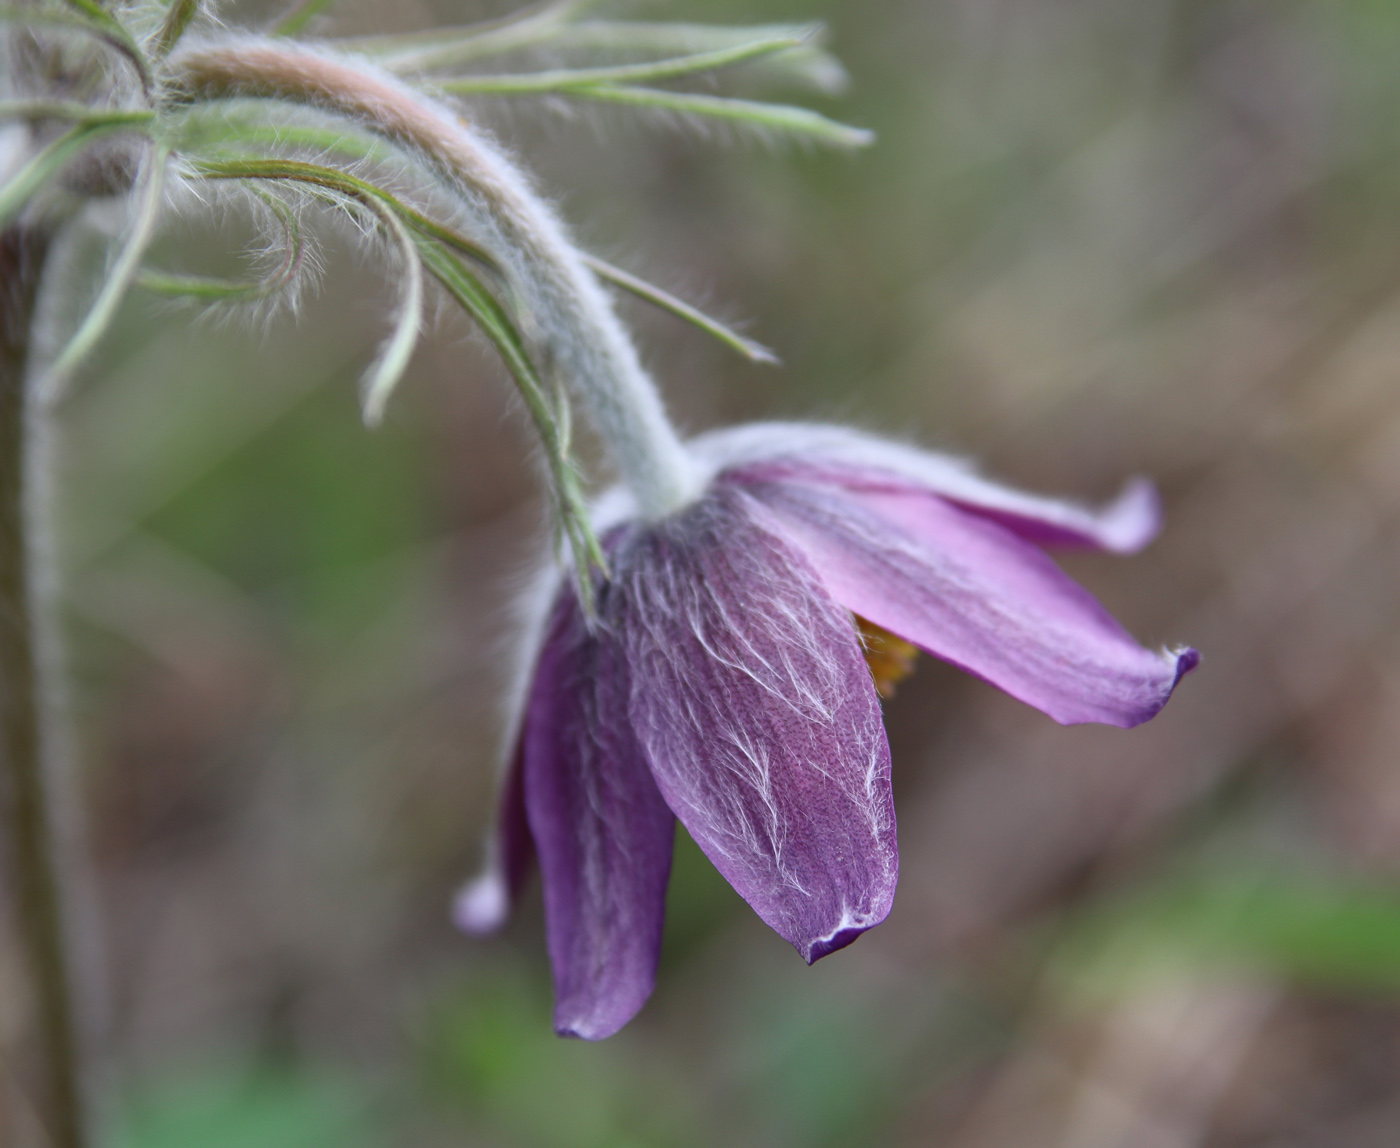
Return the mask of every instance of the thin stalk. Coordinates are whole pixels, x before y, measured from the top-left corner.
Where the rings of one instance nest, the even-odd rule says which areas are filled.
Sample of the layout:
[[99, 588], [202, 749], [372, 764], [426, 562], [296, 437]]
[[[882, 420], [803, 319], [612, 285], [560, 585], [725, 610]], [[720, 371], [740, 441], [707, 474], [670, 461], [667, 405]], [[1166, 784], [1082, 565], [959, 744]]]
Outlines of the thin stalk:
[[735, 47], [674, 57], [643, 63], [493, 75], [466, 76], [439, 81], [437, 85], [441, 90], [454, 94], [536, 94], [602, 84], [650, 83], [715, 71], [802, 46], [803, 42], [789, 37], [761, 40]]
[[399, 270], [398, 279], [401, 290], [400, 301], [393, 331], [362, 380], [362, 407], [365, 424], [372, 427], [381, 423], [387, 401], [407, 369], [417, 344], [423, 320], [423, 265], [415, 240], [398, 215], [386, 206], [380, 206], [376, 213], [385, 230], [396, 245], [403, 265]]
[[34, 491], [37, 474], [33, 433], [36, 417], [26, 385], [31, 329], [40, 275], [50, 240], [45, 232], [15, 225], [0, 233], [0, 750], [3, 754], [5, 800], [3, 814], [18, 918], [34, 999], [41, 1079], [36, 1103], [52, 1148], [88, 1148], [89, 1138], [65, 891], [65, 868], [61, 854], [56, 787], [50, 770], [54, 736], [46, 719], [47, 687], [40, 629], [47, 549], [35, 535], [42, 525]]
[[875, 139], [873, 132], [834, 121], [807, 108], [636, 85], [602, 84], [567, 88], [560, 93], [570, 97], [656, 109], [685, 116], [705, 117], [726, 121], [739, 126], [809, 138], [832, 146], [851, 149], [869, 146]]
[[375, 211], [375, 202], [389, 207], [413, 228], [467, 255], [489, 270], [499, 272], [500, 266], [490, 253], [468, 238], [416, 210], [376, 185], [338, 169], [277, 157], [239, 157], [232, 159], [195, 159], [190, 161], [191, 169], [203, 179], [268, 180], [287, 180], [324, 188], [362, 203]]
[[562, 52], [602, 52], [632, 56], [671, 56], [728, 47], [774, 37], [816, 41], [822, 33], [821, 25], [775, 24], [730, 27], [669, 22], [576, 21], [577, 12], [567, 17], [542, 13], [532, 20], [517, 20], [509, 26], [465, 25], [407, 34], [348, 37], [335, 41], [339, 48], [375, 58], [392, 70], [439, 70], [528, 49], [545, 47]]
[[152, 54], [156, 60], [160, 60], [167, 56], [199, 12], [199, 0], [173, 0], [152, 47]]
[[602, 279], [665, 311], [694, 325], [753, 362], [777, 365], [780, 361], [772, 350], [740, 334], [721, 322], [660, 288], [597, 257], [585, 255], [584, 260], [591, 270]]
[[350, 50], [374, 52], [376, 45], [384, 44], [389, 51], [440, 46], [445, 38], [453, 39], [452, 58], [454, 62], [511, 52], [546, 40], [559, 29], [567, 26], [592, 6], [591, 0], [560, 0], [526, 9], [503, 19], [400, 37], [369, 37], [351, 38], [341, 43]]
[[85, 124], [140, 125], [154, 121], [156, 112], [146, 109], [96, 108], [74, 101], [52, 100], [22, 100], [0, 100], [0, 119], [11, 120], [21, 119], [30, 120], [52, 119], [73, 121]]

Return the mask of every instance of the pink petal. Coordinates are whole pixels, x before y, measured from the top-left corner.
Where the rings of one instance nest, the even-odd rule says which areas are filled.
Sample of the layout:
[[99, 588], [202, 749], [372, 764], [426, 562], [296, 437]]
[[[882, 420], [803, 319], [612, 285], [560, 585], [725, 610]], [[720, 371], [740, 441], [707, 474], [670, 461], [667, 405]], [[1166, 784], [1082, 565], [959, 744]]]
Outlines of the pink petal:
[[986, 680], [1062, 723], [1097, 722], [1131, 728], [1158, 713], [1181, 677], [1198, 663], [1195, 650], [1159, 652], [1142, 648], [1087, 591], [1071, 580], [1043, 552], [994, 522], [920, 494], [867, 491], [838, 493], [828, 488], [781, 481], [750, 489], [778, 512], [832, 594], [851, 611]]
[[1097, 509], [1073, 501], [1034, 496], [987, 480], [953, 460], [890, 446], [907, 464], [901, 471], [869, 463], [780, 457], [744, 465], [725, 474], [728, 480], [743, 484], [783, 481], [843, 489], [860, 494], [899, 494], [934, 502], [949, 502], [977, 516], [994, 521], [1018, 536], [1042, 546], [1103, 550], [1115, 553], [1134, 553], [1148, 544], [1161, 530], [1161, 507], [1155, 486], [1145, 478], [1130, 479], [1115, 500]]

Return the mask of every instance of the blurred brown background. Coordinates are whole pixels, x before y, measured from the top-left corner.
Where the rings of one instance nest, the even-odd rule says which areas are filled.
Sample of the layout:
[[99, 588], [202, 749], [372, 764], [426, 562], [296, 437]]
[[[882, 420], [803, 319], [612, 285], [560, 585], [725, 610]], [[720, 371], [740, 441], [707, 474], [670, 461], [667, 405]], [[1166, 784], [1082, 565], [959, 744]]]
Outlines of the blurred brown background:
[[[1138, 558], [1072, 557], [1065, 564], [1145, 641], [1196, 644], [1205, 661], [1160, 718], [1136, 731], [1064, 727], [929, 658], [887, 706], [904, 861], [889, 922], [811, 970], [681, 841], [659, 991], [636, 1023], [598, 1047], [554, 1039], [537, 891], [500, 941], [458, 937], [445, 915], [454, 886], [474, 869], [490, 804], [512, 596], [539, 551], [542, 508], [527, 430], [496, 364], [446, 306], [378, 433], [359, 426], [354, 380], [382, 331], [387, 292], [380, 271], [327, 239], [323, 288], [293, 317], [218, 325], [138, 298], [65, 418], [63, 472], [73, 688], [111, 989], [115, 1106], [127, 1148], [377, 1146], [937, 1146], [941, 1148], [1379, 1148], [1400, 1143], [1400, 40], [1400, 5], [1381, 0], [727, 0], [630, 9], [650, 17], [740, 22], [824, 18], [853, 78], [847, 98], [821, 107], [880, 136], [856, 158], [706, 139], [613, 111], [581, 113], [523, 101], [481, 110], [542, 177], [587, 247], [733, 317], [785, 359], [782, 370], [748, 366], [672, 320], [623, 304], [678, 418], [690, 431], [769, 416], [844, 420], [980, 459], [990, 473], [1037, 491], [1103, 499], [1133, 472], [1157, 479], [1169, 509], [1164, 537]], [[327, 31], [414, 28], [500, 9], [346, 0]], [[164, 252], [243, 242], [236, 218], [224, 234], [172, 227]]]

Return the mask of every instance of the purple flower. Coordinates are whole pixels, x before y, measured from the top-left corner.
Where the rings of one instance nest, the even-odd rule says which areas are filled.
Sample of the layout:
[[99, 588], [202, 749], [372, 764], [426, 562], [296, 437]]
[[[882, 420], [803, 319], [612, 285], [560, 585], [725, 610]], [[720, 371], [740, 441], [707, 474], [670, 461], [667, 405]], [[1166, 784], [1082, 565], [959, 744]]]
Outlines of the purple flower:
[[1151, 485], [1137, 480], [1103, 511], [1026, 495], [989, 483], [959, 462], [831, 426], [756, 425], [706, 436], [690, 446], [709, 478], [700, 500], [661, 521], [640, 521], [616, 493], [598, 513], [612, 578], [598, 587], [597, 618], [586, 620], [571, 586], [557, 581], [504, 790], [493, 864], [458, 900], [461, 927], [480, 933], [500, 924], [533, 859], [539, 858], [559, 1033], [600, 1040], [630, 1021], [653, 991], [676, 818], [761, 918], [811, 962], [842, 947], [885, 918], [892, 904], [898, 866], [889, 754], [871, 662], [887, 677], [889, 654], [872, 654], [862, 640], [861, 621], [983, 678], [1062, 723], [1099, 722], [1128, 728], [1155, 716], [1199, 657], [1193, 649], [1146, 650], [1038, 548], [1052, 544], [1134, 552], [1156, 535], [1160, 515]]

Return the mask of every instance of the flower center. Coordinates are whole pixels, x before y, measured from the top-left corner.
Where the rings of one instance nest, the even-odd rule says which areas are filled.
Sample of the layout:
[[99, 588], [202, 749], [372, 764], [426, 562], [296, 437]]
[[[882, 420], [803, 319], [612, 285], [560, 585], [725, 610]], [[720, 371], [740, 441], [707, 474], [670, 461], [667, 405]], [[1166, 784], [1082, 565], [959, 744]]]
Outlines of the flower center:
[[899, 683], [913, 672], [919, 651], [915, 646], [856, 614], [855, 620], [867, 663], [879, 695], [887, 700], [893, 696]]

